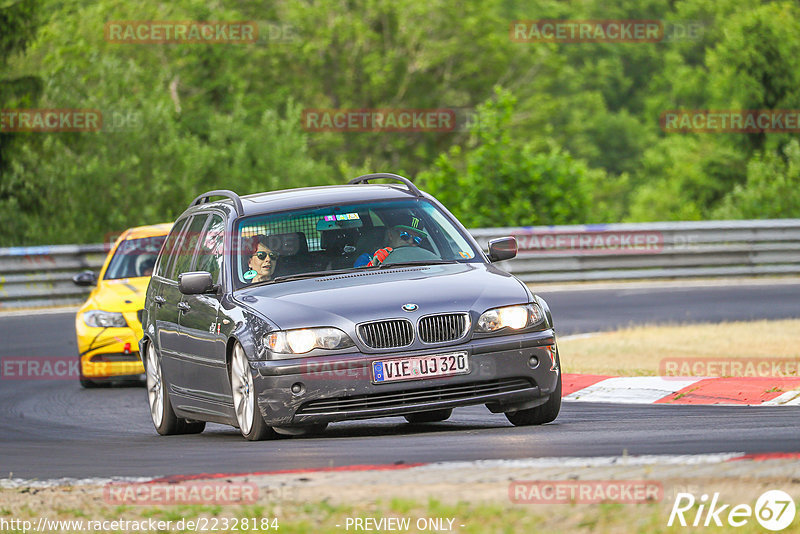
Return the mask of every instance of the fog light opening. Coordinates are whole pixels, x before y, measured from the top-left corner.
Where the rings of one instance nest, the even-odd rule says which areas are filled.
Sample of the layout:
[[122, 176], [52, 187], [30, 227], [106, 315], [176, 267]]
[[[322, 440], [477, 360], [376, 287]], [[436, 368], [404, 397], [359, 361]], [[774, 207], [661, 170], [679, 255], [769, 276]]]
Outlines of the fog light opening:
[[305, 388], [303, 384], [298, 382], [299, 383], [295, 383], [291, 386], [291, 390], [293, 394], [298, 395], [302, 394], [305, 390]]
[[536, 356], [532, 356], [529, 358], [528, 365], [533, 369], [535, 369], [539, 364], [539, 360]]

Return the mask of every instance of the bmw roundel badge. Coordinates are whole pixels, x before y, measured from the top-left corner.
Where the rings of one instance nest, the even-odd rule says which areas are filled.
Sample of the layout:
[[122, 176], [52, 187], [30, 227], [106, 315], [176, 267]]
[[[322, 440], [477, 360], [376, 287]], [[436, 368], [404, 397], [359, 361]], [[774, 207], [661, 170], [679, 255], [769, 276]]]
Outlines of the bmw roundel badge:
[[412, 303], [407, 303], [402, 306], [402, 309], [407, 312], [411, 312], [415, 311], [419, 308], [416, 304]]

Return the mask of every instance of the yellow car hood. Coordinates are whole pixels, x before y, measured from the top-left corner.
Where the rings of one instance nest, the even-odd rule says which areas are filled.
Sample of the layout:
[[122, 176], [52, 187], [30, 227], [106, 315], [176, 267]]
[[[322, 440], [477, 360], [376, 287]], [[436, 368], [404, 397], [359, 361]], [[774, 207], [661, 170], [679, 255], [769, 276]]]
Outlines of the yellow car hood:
[[91, 308], [114, 312], [121, 312], [136, 311], [143, 308], [146, 290], [151, 277], [139, 277], [115, 280], [101, 280], [89, 299]]

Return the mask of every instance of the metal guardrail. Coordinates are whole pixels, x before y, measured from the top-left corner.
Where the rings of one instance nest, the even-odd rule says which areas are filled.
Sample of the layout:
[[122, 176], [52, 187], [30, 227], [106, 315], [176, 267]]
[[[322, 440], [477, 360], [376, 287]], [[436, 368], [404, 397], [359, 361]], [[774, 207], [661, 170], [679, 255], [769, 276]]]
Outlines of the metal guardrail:
[[514, 235], [518, 238], [519, 252], [516, 258], [502, 264], [502, 268], [513, 273], [525, 282], [552, 282], [639, 279], [648, 278], [684, 278], [800, 274], [800, 219], [767, 220], [631, 223], [592, 225], [477, 229], [470, 232], [484, 248], [490, 239], [506, 235]]
[[102, 265], [108, 250], [109, 244], [93, 244], [89, 245], [67, 245], [0, 248], [0, 309], [81, 304], [91, 289], [75, 285], [72, 281], [72, 275], [87, 269], [98, 271]]
[[[511, 235], [518, 238], [519, 252], [516, 258], [498, 265], [529, 283], [546, 282], [612, 280], [655, 278], [681, 278], [800, 274], [800, 219], [681, 222], [491, 228], [470, 230], [484, 249], [490, 239]], [[85, 269], [99, 270], [107, 250], [107, 244], [0, 248], [0, 309], [79, 304], [85, 299], [88, 289], [74, 285], [70, 277]]]

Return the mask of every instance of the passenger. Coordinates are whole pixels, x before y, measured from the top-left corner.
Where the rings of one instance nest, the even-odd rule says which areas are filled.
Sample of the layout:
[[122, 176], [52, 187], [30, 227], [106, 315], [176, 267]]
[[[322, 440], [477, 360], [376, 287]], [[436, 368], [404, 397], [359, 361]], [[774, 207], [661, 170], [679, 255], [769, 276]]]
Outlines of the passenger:
[[261, 282], [270, 280], [275, 270], [278, 254], [270, 249], [267, 245], [267, 236], [263, 235], [259, 235], [252, 239], [256, 245], [253, 249], [252, 254], [248, 257], [247, 264], [250, 269], [243, 274], [243, 278], [251, 283]]

